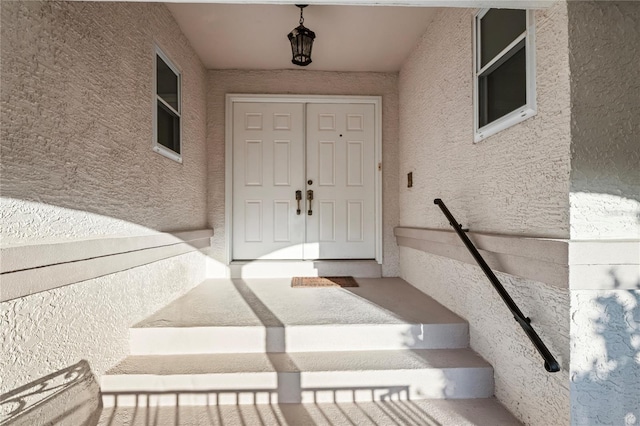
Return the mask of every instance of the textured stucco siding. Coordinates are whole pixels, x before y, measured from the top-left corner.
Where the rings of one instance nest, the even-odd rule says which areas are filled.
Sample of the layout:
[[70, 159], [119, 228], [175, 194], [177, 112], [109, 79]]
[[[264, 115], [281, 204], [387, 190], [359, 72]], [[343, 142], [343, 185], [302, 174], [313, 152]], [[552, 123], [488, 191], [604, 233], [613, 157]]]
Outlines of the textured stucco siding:
[[203, 255], [198, 251], [125, 271], [17, 299], [0, 304], [0, 341], [2, 345], [0, 360], [1, 382], [0, 394], [76, 363], [83, 359], [88, 361], [92, 370], [98, 377], [129, 353], [129, 327], [142, 320], [185, 292], [204, 279]]
[[640, 48], [640, 3], [636, 1], [626, 2], [595, 2], [582, 1], [569, 3], [569, 39], [571, 50], [572, 131], [571, 210], [571, 238], [576, 239], [619, 238], [640, 238]]
[[536, 330], [561, 365], [561, 372], [550, 374], [544, 370], [543, 361], [479, 267], [422, 252], [401, 246], [400, 251], [402, 277], [415, 286], [455, 312], [469, 322], [471, 347], [494, 367], [495, 395], [511, 412], [527, 425], [569, 425], [569, 292], [559, 288], [501, 273], [495, 273], [526, 316], [530, 317]]
[[260, 94], [344, 95], [361, 95], [382, 96], [383, 208], [383, 276], [398, 276], [398, 253], [392, 229], [398, 225], [399, 212], [397, 191], [398, 173], [398, 106], [397, 73], [362, 73], [322, 72], [302, 70], [257, 71], [225, 70], [210, 70], [208, 74], [209, 91], [207, 96], [209, 164], [209, 222], [216, 231], [212, 243], [211, 256], [219, 262], [225, 262], [225, 236], [224, 232], [225, 210], [225, 95], [231, 93]]
[[[473, 144], [473, 54], [472, 29], [474, 10], [446, 9], [438, 14], [401, 70], [399, 76], [400, 118], [400, 225], [407, 226], [446, 228], [448, 224], [433, 202], [433, 198], [442, 198], [461, 223], [475, 231], [534, 236], [565, 238], [569, 235], [568, 192], [569, 185], [570, 113], [569, 75], [566, 5], [561, 3], [549, 9], [536, 11], [537, 115], [478, 143]], [[413, 171], [413, 188], [406, 188], [406, 175]]]
[[[535, 12], [536, 53], [537, 115], [478, 143], [473, 143], [473, 9], [445, 9], [437, 15], [400, 71], [399, 81], [400, 225], [405, 226], [448, 229], [448, 222], [433, 202], [433, 198], [442, 198], [459, 221], [474, 231], [537, 237], [569, 238], [570, 116], [570, 86], [566, 4], [561, 2], [552, 7]], [[504, 274], [497, 275], [526, 315], [530, 316], [537, 331], [561, 364], [562, 370], [554, 375], [545, 371], [542, 360], [478, 267], [402, 247], [400, 251], [401, 277], [428, 294], [469, 321], [472, 347], [495, 367], [495, 394], [505, 406], [527, 425], [568, 425], [570, 418], [569, 373], [569, 290]], [[413, 188], [406, 188], [406, 175], [413, 171]]]
[[[640, 2], [570, 2], [568, 8], [571, 57], [572, 130], [571, 211], [571, 238], [593, 240], [634, 239], [640, 243], [640, 49]], [[592, 274], [582, 286], [593, 290], [571, 290], [571, 407], [572, 425], [640, 425], [640, 269], [636, 270], [635, 277], [621, 277], [617, 264], [607, 266], [608, 274]]]
[[571, 291], [571, 413], [573, 425], [621, 425], [628, 426], [640, 424], [640, 290], [611, 290], [593, 291]]
[[[147, 4], [60, 2], [1, 2], [1, 174], [0, 233], [3, 246], [32, 245], [114, 236], [127, 236], [206, 227], [206, 71], [164, 4]], [[128, 328], [199, 283], [205, 276], [205, 255], [196, 251], [119, 272], [22, 297], [0, 304], [0, 368], [1, 392], [10, 391], [85, 360], [98, 377], [128, 353]], [[155, 41], [182, 71], [183, 165], [152, 152], [153, 69]], [[49, 412], [72, 410], [78, 402], [68, 399], [50, 399], [51, 404], [69, 405], [53, 407]]]
[[[1, 37], [1, 134], [2, 245], [68, 240], [90, 237], [149, 233], [153, 230], [171, 231], [206, 227], [206, 71], [166, 7], [159, 4], [94, 3], [72, 2], [3, 2]], [[182, 72], [183, 165], [152, 152], [152, 111], [155, 106], [153, 80], [154, 41], [162, 48]]]

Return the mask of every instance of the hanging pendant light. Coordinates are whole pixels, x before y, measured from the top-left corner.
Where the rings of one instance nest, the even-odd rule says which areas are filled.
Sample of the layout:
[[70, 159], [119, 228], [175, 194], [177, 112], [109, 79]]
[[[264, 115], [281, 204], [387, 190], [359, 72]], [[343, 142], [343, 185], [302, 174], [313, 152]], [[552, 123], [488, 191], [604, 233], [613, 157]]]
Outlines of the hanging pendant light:
[[307, 66], [312, 62], [311, 55], [312, 48], [315, 37], [315, 33], [304, 26], [303, 9], [308, 5], [295, 5], [300, 8], [300, 15], [299, 26], [295, 28], [288, 34], [288, 38], [291, 44], [292, 54], [292, 63], [301, 66]]

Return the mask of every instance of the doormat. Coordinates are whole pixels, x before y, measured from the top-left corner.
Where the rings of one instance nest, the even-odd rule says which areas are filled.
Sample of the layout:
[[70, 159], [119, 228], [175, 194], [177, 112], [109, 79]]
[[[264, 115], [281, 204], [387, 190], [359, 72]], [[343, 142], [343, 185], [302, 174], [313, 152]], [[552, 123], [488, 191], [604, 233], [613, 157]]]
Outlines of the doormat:
[[291, 287], [360, 287], [352, 276], [342, 276], [340, 277], [292, 277]]

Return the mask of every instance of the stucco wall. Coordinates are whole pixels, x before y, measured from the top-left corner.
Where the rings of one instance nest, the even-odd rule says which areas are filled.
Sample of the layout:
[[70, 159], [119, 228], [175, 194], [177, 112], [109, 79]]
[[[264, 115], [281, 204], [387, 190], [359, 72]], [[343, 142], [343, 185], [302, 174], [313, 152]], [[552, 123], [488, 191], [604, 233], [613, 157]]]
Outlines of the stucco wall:
[[398, 225], [399, 211], [397, 193], [398, 169], [398, 152], [397, 148], [398, 128], [398, 106], [397, 73], [361, 73], [321, 72], [301, 70], [255, 71], [227, 70], [209, 70], [208, 75], [209, 88], [207, 97], [209, 164], [209, 221], [216, 231], [212, 243], [212, 257], [220, 262], [224, 262], [225, 237], [224, 230], [225, 196], [225, 95], [229, 93], [275, 94], [346, 95], [373, 95], [382, 96], [383, 201], [383, 237], [384, 241], [383, 254], [384, 258], [383, 271], [384, 276], [398, 276], [398, 253], [392, 229]]
[[[166, 7], [159, 4], [56, 2], [1, 2], [1, 196], [1, 234], [3, 246], [29, 245], [200, 228], [206, 227], [206, 72]], [[0, 303], [1, 391], [5, 392], [86, 360], [98, 377], [128, 352], [128, 328], [204, 279], [204, 256], [198, 251]], [[183, 72], [183, 165], [152, 152], [153, 66], [155, 40]]]
[[[406, 226], [447, 228], [448, 224], [433, 202], [433, 198], [442, 198], [460, 221], [475, 231], [550, 237], [569, 237], [568, 203], [570, 131], [570, 109], [568, 47], [566, 23], [566, 6], [561, 4], [536, 13], [537, 99], [538, 112], [536, 116], [474, 145], [473, 141], [472, 10], [446, 9], [437, 16], [401, 70], [399, 78], [400, 104], [400, 224]], [[406, 187], [407, 172], [413, 172], [413, 188]]]
[[640, 424], [640, 290], [583, 290], [571, 292], [571, 417], [573, 425], [623, 425], [628, 426]]
[[571, 239], [627, 238], [640, 238], [640, 49], [640, 2], [597, 2], [581, 1], [569, 3], [569, 40], [571, 51], [572, 142], [571, 147]]
[[[572, 100], [571, 238], [592, 240], [633, 239], [640, 244], [640, 52], [640, 2], [570, 2], [568, 6]], [[578, 425], [640, 425], [640, 269], [637, 257], [634, 265], [621, 265], [617, 255], [606, 265], [577, 281], [581, 287], [571, 291], [571, 379], [572, 423]], [[626, 273], [622, 274], [621, 266], [626, 267]]]
[[121, 272], [1, 303], [0, 308], [0, 340], [1, 344], [0, 369], [2, 373], [0, 393], [6, 392], [76, 363], [81, 360], [87, 360], [92, 370], [98, 377], [129, 353], [128, 328], [145, 318], [188, 290], [204, 278], [203, 255], [197, 251]]
[[568, 389], [569, 347], [569, 319], [568, 315], [569, 295], [567, 290], [497, 272], [498, 278], [525, 314], [530, 317], [537, 332], [561, 365], [563, 371], [549, 375], [544, 369], [542, 359], [479, 268], [450, 259], [433, 255], [409, 248], [400, 247], [401, 265], [403, 278], [467, 320], [470, 326], [470, 343], [472, 348], [493, 365], [494, 371], [495, 395], [511, 412], [527, 425], [565, 425], [569, 423], [569, 393]]
[[[171, 231], [206, 227], [206, 135], [205, 98], [206, 72], [166, 7], [158, 4], [23, 2], [2, 2], [1, 65], [1, 189], [2, 245], [65, 240], [96, 236], [142, 234], [152, 230]], [[183, 130], [183, 165], [152, 152], [153, 72], [154, 40], [182, 70]]]
[[[434, 203], [433, 198], [442, 198], [459, 221], [474, 231], [521, 236], [569, 238], [570, 112], [570, 86], [566, 4], [559, 3], [550, 8], [535, 12], [536, 38], [537, 115], [478, 143], [473, 144], [473, 53], [472, 40], [473, 10], [445, 9], [436, 17], [401, 70], [399, 75], [400, 135], [400, 222], [402, 226], [449, 229], [447, 221]], [[503, 274], [497, 274], [561, 364], [562, 371], [551, 375], [544, 370], [542, 360], [508, 311], [478, 267], [403, 247], [400, 251], [401, 276], [469, 321], [471, 329], [471, 346], [495, 367], [496, 397], [527, 425], [569, 424], [569, 289]], [[406, 175], [413, 171], [413, 188], [406, 188]]]

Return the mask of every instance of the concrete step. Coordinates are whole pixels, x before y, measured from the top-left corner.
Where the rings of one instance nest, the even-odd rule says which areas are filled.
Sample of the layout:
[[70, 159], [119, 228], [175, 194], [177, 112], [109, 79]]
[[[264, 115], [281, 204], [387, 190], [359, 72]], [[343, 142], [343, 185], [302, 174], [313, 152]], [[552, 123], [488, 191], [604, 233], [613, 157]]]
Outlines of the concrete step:
[[407, 324], [399, 325], [389, 324], [373, 325], [364, 324], [358, 325], [291, 326], [287, 327], [231, 327], [141, 328], [131, 330], [130, 353], [136, 355], [200, 354], [205, 353], [260, 353], [375, 350], [424, 349], [440, 349], [463, 348], [468, 346], [468, 330], [466, 324]]
[[346, 402], [379, 401], [392, 398], [401, 400], [414, 399], [436, 399], [485, 398], [493, 395], [493, 370], [489, 364], [469, 349], [444, 350], [360, 351], [352, 352], [257, 353], [145, 356], [130, 356], [101, 378], [104, 406], [159, 405], [190, 405]]
[[381, 402], [308, 404], [278, 404], [226, 406], [117, 407], [105, 408], [99, 422], [99, 426], [146, 426], [150, 425], [163, 426], [244, 426], [249, 425], [272, 426], [303, 426], [326, 425], [338, 426], [371, 425], [484, 426], [521, 426], [521, 423], [493, 398], [483, 399], [455, 400], [427, 400], [405, 401], [389, 400]]
[[290, 279], [230, 279], [208, 280], [134, 327], [130, 331], [130, 349], [132, 355], [264, 352], [296, 352], [463, 348], [468, 346], [468, 323], [401, 279], [358, 279], [359, 288], [290, 288]]
[[312, 277], [323, 276], [352, 276], [358, 278], [379, 278], [383, 275], [381, 265], [374, 260], [335, 260], [301, 261], [261, 260], [252, 260], [250, 261], [235, 261], [230, 264], [230, 278], [290, 278], [296, 276]]

